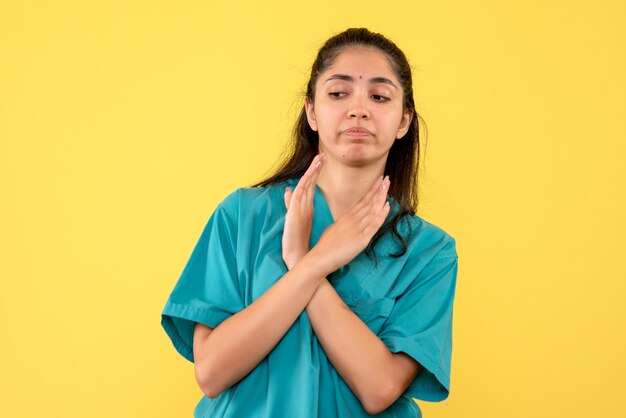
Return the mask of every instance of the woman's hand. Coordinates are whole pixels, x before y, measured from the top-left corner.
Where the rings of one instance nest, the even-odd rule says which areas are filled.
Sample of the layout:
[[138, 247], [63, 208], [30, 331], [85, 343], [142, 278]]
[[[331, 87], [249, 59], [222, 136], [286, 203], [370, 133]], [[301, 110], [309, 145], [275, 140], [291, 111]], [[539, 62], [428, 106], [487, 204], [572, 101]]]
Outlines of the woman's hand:
[[284, 198], [287, 209], [283, 234], [282, 245], [282, 250], [283, 260], [290, 271], [302, 257], [309, 252], [310, 238], [314, 208], [313, 203], [315, 188], [319, 174], [323, 166], [325, 159], [325, 154], [318, 154], [313, 160], [310, 166], [300, 179], [293, 192], [290, 188], [286, 188]]
[[382, 181], [376, 181], [369, 191], [347, 212], [325, 230], [311, 252], [315, 254], [321, 260], [321, 267], [328, 275], [349, 262], [365, 249], [388, 215], [390, 208], [387, 198], [390, 181], [387, 175]]

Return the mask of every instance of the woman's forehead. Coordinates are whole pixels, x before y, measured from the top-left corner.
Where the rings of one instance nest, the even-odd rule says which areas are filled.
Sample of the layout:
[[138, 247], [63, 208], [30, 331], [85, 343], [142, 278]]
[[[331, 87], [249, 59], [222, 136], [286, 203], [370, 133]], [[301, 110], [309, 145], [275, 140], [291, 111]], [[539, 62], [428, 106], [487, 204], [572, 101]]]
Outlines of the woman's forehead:
[[361, 46], [344, 47], [322, 74], [327, 75], [336, 73], [349, 75], [354, 79], [369, 79], [375, 77], [393, 77], [393, 80], [397, 80], [388, 57], [386, 54], [376, 48]]

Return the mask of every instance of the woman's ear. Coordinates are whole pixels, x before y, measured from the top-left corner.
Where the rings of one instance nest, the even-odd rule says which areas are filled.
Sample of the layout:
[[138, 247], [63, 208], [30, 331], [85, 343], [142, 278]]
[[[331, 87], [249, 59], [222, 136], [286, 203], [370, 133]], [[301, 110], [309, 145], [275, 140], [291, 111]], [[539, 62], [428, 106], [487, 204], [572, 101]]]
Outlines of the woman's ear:
[[309, 98], [305, 96], [305, 110], [307, 118], [307, 120], [310, 126], [313, 131], [317, 131], [317, 124], [315, 114], [312, 103], [310, 103]]
[[396, 137], [398, 139], [403, 137], [408, 131], [410, 127], [413, 116], [413, 112], [412, 110], [408, 110], [403, 113], [403, 114], [400, 125]]

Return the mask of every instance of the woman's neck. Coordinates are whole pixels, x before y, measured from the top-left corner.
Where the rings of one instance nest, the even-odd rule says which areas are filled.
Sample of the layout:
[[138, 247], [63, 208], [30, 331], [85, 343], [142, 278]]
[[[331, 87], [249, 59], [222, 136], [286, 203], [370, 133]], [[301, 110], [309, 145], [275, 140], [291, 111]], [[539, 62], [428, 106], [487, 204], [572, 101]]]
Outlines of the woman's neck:
[[341, 164], [334, 161], [327, 154], [327, 160], [317, 180], [317, 184], [322, 191], [334, 219], [336, 220], [355, 205], [370, 189], [379, 176], [383, 174], [386, 160], [377, 165], [372, 164], [368, 166], [352, 167]]

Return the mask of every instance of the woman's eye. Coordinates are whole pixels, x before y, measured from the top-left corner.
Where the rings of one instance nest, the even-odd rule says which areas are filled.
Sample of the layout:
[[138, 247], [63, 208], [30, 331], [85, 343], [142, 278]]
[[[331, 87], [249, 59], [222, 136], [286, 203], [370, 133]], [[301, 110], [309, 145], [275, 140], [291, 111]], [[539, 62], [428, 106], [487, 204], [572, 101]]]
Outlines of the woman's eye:
[[381, 102], [385, 102], [389, 100], [389, 98], [381, 95], [372, 95], [372, 98], [376, 101]]
[[344, 95], [347, 93], [343, 92], [331, 92], [328, 94], [332, 97], [337, 98], [343, 97], [340, 95]]

